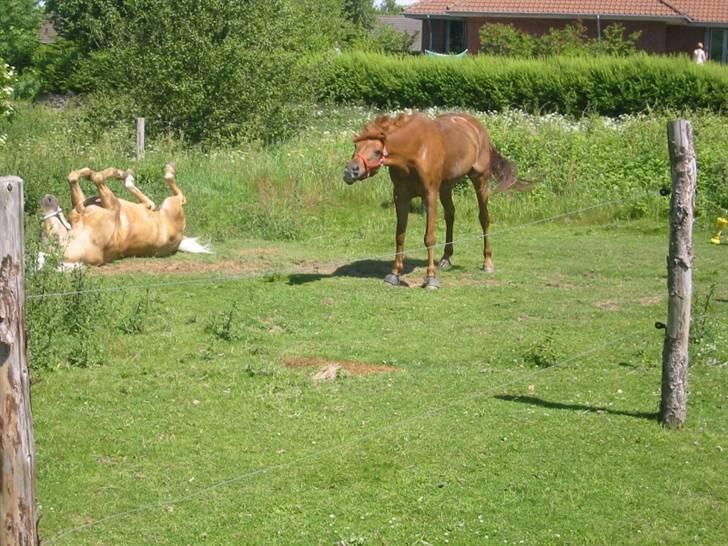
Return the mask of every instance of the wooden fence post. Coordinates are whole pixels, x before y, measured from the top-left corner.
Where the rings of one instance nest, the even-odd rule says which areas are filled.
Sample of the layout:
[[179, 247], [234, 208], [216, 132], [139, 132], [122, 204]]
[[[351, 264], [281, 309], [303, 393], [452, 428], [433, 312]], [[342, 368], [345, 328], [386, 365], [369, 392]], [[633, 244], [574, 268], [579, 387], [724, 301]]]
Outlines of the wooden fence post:
[[136, 158], [138, 162], [144, 159], [145, 149], [145, 118], [139, 116], [136, 120]]
[[689, 351], [692, 293], [692, 266], [693, 258], [692, 239], [697, 171], [691, 123], [685, 120], [678, 120], [668, 124], [668, 140], [672, 169], [672, 193], [670, 209], [670, 236], [667, 263], [668, 312], [662, 359], [662, 374], [660, 420], [662, 424], [670, 428], [682, 428], [687, 416], [687, 400]]
[[13, 176], [2, 176], [0, 180], [0, 455], [2, 467], [0, 478], [0, 546], [35, 546], [39, 544], [37, 532], [34, 441], [30, 400], [30, 388], [25, 331], [23, 180]]

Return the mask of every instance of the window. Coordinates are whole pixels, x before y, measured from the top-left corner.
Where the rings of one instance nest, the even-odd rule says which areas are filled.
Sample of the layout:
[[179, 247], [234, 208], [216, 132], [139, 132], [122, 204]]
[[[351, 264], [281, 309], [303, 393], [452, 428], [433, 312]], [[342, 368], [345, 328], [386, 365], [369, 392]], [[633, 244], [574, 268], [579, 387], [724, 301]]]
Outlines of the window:
[[728, 61], [728, 29], [719, 29], [715, 28], [709, 30], [707, 49], [708, 58], [713, 61], [725, 63]]
[[450, 20], [447, 22], [446, 33], [446, 52], [459, 53], [466, 49], [465, 22], [456, 20]]

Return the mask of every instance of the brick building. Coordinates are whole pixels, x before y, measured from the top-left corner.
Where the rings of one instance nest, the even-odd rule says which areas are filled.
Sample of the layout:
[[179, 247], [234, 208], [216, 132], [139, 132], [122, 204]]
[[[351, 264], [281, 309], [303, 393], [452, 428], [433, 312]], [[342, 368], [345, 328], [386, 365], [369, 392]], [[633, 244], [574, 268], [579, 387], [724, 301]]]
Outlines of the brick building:
[[704, 42], [709, 59], [720, 62], [728, 62], [728, 0], [421, 0], [405, 9], [405, 17], [422, 20], [422, 49], [445, 53], [458, 53], [466, 49], [474, 54], [479, 50], [479, 29], [486, 23], [510, 24], [522, 31], [535, 35], [545, 34], [551, 28], [561, 28], [580, 20], [591, 38], [598, 38], [602, 30], [612, 23], [621, 23], [628, 33], [642, 31], [637, 48], [651, 53], [674, 54], [691, 54], [697, 42]]

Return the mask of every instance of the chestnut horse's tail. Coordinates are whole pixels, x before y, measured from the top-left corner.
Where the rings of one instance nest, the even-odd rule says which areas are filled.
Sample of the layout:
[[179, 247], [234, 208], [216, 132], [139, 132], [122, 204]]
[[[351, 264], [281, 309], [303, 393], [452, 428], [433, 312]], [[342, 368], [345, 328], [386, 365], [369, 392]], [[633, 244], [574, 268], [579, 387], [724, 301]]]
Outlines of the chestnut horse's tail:
[[492, 191], [497, 192], [501, 192], [524, 191], [529, 190], [533, 184], [527, 181], [519, 179], [516, 166], [510, 161], [501, 155], [495, 147], [491, 146], [490, 157], [490, 163], [492, 172], [499, 181]]

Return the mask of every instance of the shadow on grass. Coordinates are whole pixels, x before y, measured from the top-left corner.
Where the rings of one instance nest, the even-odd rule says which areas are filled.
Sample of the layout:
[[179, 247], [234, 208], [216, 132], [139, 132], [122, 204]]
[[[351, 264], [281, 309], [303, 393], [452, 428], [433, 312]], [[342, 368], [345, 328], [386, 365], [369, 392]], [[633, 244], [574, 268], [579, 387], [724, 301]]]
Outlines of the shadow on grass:
[[[384, 279], [385, 276], [391, 272], [392, 262], [388, 260], [379, 260], [368, 259], [364, 260], [359, 260], [339, 267], [333, 272], [328, 274], [320, 273], [308, 273], [292, 274], [288, 276], [288, 285], [299, 285], [320, 280], [325, 278], [340, 277], [371, 278]], [[403, 274], [406, 275], [413, 272], [418, 267], [427, 267], [427, 260], [406, 259]], [[403, 286], [407, 286], [403, 279]]]
[[575, 404], [567, 404], [549, 401], [529, 396], [501, 395], [495, 395], [497, 399], [510, 402], [515, 402], [552, 409], [600, 413], [633, 417], [637, 418], [657, 421], [659, 416], [657, 412], [634, 412], [615, 410], [608, 408]]

